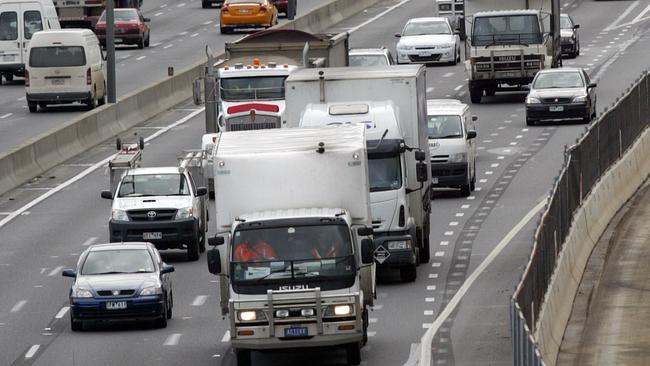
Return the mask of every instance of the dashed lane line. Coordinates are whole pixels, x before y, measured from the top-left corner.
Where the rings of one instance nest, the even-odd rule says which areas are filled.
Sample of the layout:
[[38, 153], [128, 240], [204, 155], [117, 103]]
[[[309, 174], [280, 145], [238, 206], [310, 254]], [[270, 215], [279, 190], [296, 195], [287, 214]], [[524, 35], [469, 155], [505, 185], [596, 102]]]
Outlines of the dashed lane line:
[[165, 341], [163, 345], [166, 346], [175, 346], [179, 344], [182, 334], [183, 333], [174, 333], [170, 335], [169, 335]]
[[62, 319], [65, 315], [69, 309], [69, 306], [63, 306], [55, 316], [56, 319]]
[[25, 354], [25, 358], [27, 359], [31, 359], [37, 352], [40, 347], [39, 343], [34, 345], [33, 344]]
[[18, 302], [11, 308], [10, 312], [13, 313], [19, 312], [25, 305], [27, 302], [27, 300], [21, 300]]
[[204, 305], [207, 299], [207, 296], [203, 295], [198, 295], [191, 304], [191, 306], [200, 306]]

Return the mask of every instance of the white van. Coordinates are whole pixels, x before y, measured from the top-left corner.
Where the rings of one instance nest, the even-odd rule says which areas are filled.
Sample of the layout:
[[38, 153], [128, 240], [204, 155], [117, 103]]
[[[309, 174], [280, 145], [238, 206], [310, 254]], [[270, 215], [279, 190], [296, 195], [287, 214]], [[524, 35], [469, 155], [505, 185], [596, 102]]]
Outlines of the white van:
[[476, 166], [475, 162], [476, 152], [475, 140], [476, 132], [474, 123], [478, 118], [471, 115], [468, 105], [453, 99], [432, 99], [427, 101], [427, 113], [429, 148], [431, 157], [432, 183], [433, 187], [449, 187], [460, 188], [462, 196], [469, 196], [474, 189], [476, 177]]
[[94, 33], [87, 29], [64, 29], [38, 32], [33, 36], [28, 53], [28, 60], [26, 68], [26, 98], [30, 112], [36, 112], [39, 105], [42, 109], [49, 104], [60, 104], [77, 102], [85, 104], [89, 109], [93, 109], [97, 104], [101, 105], [105, 103], [106, 92], [105, 87], [104, 61], [99, 42]]
[[0, 85], [2, 81], [2, 75], [8, 82], [12, 81], [14, 76], [24, 76], [27, 50], [33, 34], [41, 30], [60, 29], [57, 13], [52, 0], [0, 0]]

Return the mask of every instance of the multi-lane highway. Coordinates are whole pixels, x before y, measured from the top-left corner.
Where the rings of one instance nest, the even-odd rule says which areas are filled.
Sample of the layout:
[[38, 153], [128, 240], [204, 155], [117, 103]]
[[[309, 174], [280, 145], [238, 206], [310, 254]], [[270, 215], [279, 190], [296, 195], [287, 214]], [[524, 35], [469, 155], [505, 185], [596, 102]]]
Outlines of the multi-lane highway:
[[[204, 46], [209, 45], [214, 53], [223, 49], [224, 42], [232, 42], [245, 34], [221, 35], [219, 29], [219, 9], [215, 7], [210, 9], [202, 9], [200, 0], [145, 0], [142, 8], [144, 16], [151, 19], [151, 47], [140, 50], [133, 46], [118, 46], [116, 52], [117, 97], [139, 89], [166, 77], [170, 66], [179, 71], [199, 61], [206, 59]], [[29, 113], [25, 99], [24, 79], [16, 78], [11, 84], [4, 81], [0, 88], [0, 153], [5, 152], [85, 112], [83, 105], [51, 106], [35, 114]], [[298, 16], [323, 4], [315, 0], [301, 0], [298, 9]], [[286, 18], [279, 18], [280, 23], [286, 22]]]
[[[82, 333], [70, 332], [67, 308], [68, 279], [60, 277], [61, 269], [71, 267], [86, 245], [107, 240], [110, 203], [99, 198], [99, 192], [110, 183], [104, 166], [88, 171], [113, 152], [114, 144], [110, 141], [54, 169], [38, 179], [0, 197], [0, 359], [0, 365], [132, 365], [155, 362], [159, 364], [236, 365], [229, 344], [228, 321], [220, 318], [217, 278], [208, 273], [205, 262], [185, 262], [183, 252], [163, 252], [164, 259], [177, 267], [174, 275], [174, 317], [165, 330], [139, 325], [98, 326]], [[548, 125], [525, 127], [522, 93], [512, 93], [484, 99], [484, 104], [470, 106], [478, 118], [477, 190], [469, 197], [463, 198], [454, 190], [437, 191], [432, 209], [431, 262], [418, 268], [418, 280], [409, 284], [402, 283], [392, 273], [381, 275], [377, 304], [370, 314], [369, 341], [361, 355], [366, 365], [403, 365], [409, 358], [426, 330], [469, 275], [487, 255], [549, 191], [561, 165], [565, 145], [573, 143], [584, 129], [584, 125]], [[525, 225], [463, 296], [460, 306], [441, 327], [433, 343], [434, 365], [511, 365], [511, 344], [507, 302], [530, 252], [535, 219]], [[581, 56], [564, 64], [586, 67], [598, 83], [598, 111], [609, 105], [648, 66], [647, 51], [650, 47], [650, 22], [643, 17], [644, 3], [584, 0], [562, 4], [580, 26], [582, 49]], [[177, 151], [199, 147], [204, 115], [188, 101], [133, 130], [147, 136], [164, 131], [145, 148], [143, 166], [175, 165]], [[426, 0], [388, 0], [333, 27], [331, 31], [350, 30], [352, 47], [395, 46], [395, 34], [408, 18], [432, 14], [433, 2]], [[254, 365], [345, 365], [345, 353], [338, 350], [253, 353]], [[460, 66], [433, 66], [427, 69], [428, 96], [438, 98], [455, 97], [468, 101], [464, 69]], [[199, 24], [197, 16], [188, 15], [184, 21], [178, 15], [167, 18], [179, 28], [172, 31], [164, 22], [160, 27], [169, 31], [167, 36], [153, 34], [152, 43], [162, 44], [141, 54], [161, 65], [182, 65], [196, 45], [165, 57], [146, 54], [173, 44], [169, 49], [186, 47], [174, 37], [190, 23]], [[65, 181], [64, 188], [32, 206], [21, 209]], [[130, 75], [134, 78], [148, 70], [145, 63]], [[20, 213], [12, 221], [1, 221], [15, 213]], [[168, 11], [147, 9], [148, 13]]]

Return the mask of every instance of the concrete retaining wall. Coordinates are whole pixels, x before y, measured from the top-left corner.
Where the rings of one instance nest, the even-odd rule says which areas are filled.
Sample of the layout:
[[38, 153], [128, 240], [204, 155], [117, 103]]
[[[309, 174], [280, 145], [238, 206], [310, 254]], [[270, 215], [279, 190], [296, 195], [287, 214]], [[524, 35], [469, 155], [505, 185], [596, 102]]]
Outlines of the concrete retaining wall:
[[562, 340], [572, 309], [576, 293], [581, 281], [588, 260], [595, 245], [616, 213], [643, 183], [650, 173], [650, 139], [650, 129], [648, 127], [623, 158], [614, 165], [610, 169], [595, 186], [580, 208], [576, 211], [569, 234], [557, 262], [554, 274], [541, 311], [535, 334], [544, 362], [549, 366], [555, 365]]
[[[0, 195], [16, 187], [32, 178], [112, 137], [133, 127], [191, 97], [193, 80], [201, 77], [205, 62], [198, 62], [173, 76], [121, 97], [116, 104], [106, 105], [86, 113], [7, 152], [0, 154]], [[320, 32], [376, 3], [381, 0], [334, 0], [290, 22], [283, 24], [281, 28], [298, 29], [315, 33]], [[223, 58], [222, 52], [215, 58]]]

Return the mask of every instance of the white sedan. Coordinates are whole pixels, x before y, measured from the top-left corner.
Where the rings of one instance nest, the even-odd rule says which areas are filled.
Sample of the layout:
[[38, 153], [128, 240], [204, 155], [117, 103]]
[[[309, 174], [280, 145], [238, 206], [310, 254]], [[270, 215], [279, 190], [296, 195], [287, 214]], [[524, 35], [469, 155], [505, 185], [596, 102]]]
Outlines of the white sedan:
[[448, 19], [443, 17], [428, 17], [426, 18], [414, 18], [409, 20], [404, 27], [401, 34], [395, 34], [396, 37], [400, 38], [397, 44], [397, 63], [449, 63], [454, 65], [460, 61], [460, 38], [457, 32], [453, 31]]

